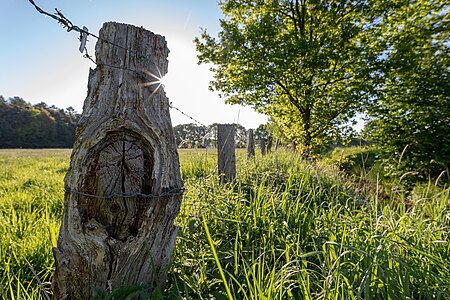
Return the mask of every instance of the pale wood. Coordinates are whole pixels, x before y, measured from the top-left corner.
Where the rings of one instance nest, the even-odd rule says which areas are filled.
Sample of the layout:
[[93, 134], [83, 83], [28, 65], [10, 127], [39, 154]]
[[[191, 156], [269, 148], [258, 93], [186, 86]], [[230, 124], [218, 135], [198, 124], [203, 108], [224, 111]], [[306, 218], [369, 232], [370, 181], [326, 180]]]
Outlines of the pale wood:
[[235, 179], [236, 175], [236, 168], [235, 145], [235, 126], [232, 124], [218, 124], [217, 140], [218, 146], [218, 171], [222, 181], [229, 182]]
[[[148, 85], [148, 81], [156, 81], [150, 74], [167, 74], [168, 63], [167, 58], [169, 52], [164, 37], [134, 26], [110, 22], [104, 24], [99, 37], [133, 51], [128, 51], [100, 40], [96, 44], [97, 69], [90, 70], [87, 95], [77, 133], [77, 138], [72, 155], [70, 167], [65, 178], [65, 188], [92, 195], [105, 196], [113, 194], [135, 193], [159, 195], [165, 191], [182, 187], [177, 150], [170, 120], [168, 100], [162, 87], [156, 90], [157, 85]], [[53, 281], [54, 299], [92, 299], [95, 287], [107, 291], [120, 287], [134, 285], [164, 286], [177, 232], [173, 222], [179, 211], [181, 200], [181, 194], [149, 199], [140, 196], [128, 197], [117, 196], [111, 199], [103, 199], [66, 191], [63, 218], [57, 248], [53, 248], [56, 268]]]
[[247, 159], [251, 158], [255, 156], [255, 147], [254, 138], [253, 129], [249, 129], [248, 131], [247, 140]]

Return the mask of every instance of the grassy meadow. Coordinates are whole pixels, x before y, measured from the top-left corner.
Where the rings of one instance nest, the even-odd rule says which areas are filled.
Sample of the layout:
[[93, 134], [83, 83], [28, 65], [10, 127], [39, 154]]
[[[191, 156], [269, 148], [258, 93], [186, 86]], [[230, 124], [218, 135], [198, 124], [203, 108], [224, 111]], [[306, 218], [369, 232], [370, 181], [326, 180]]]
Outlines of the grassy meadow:
[[[363, 166], [370, 157], [356, 154], [352, 159], [342, 156], [325, 158], [314, 163], [304, 161], [293, 152], [281, 151], [246, 161], [244, 151], [237, 151], [237, 180], [230, 184], [219, 184], [216, 172], [216, 151], [180, 150], [181, 171], [186, 188], [180, 213], [176, 221], [179, 228], [175, 250], [165, 290], [150, 295], [144, 288], [130, 290], [129, 295], [140, 295], [140, 299], [450, 299], [450, 189], [431, 182], [405, 189], [400, 177], [397, 181], [386, 183], [378, 179], [375, 169]], [[71, 150], [0, 150], [0, 298], [5, 299], [47, 299], [53, 268], [52, 248], [56, 243], [63, 206], [63, 179], [69, 164]], [[103, 297], [110, 299], [126, 299], [127, 289]], [[359, 171], [346, 174], [338, 170], [342, 164]]]

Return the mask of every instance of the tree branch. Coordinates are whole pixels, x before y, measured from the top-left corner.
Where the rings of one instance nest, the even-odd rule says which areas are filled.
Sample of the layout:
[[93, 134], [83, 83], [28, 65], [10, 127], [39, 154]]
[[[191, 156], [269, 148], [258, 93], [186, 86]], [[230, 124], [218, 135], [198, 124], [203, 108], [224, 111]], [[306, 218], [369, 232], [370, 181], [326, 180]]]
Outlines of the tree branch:
[[[298, 22], [294, 15], [290, 15], [290, 14], [282, 10], [284, 9], [280, 8], [279, 13], [286, 17], [292, 21], [294, 25], [295, 32], [298, 32], [299, 30], [298, 26]], [[292, 0], [290, 3], [290, 7], [292, 4]], [[292, 10], [291, 11], [292, 13]]]
[[334, 76], [337, 64], [337, 63], [336, 59], [334, 62], [334, 66], [333, 67], [331, 76], [329, 77], [326, 83], [317, 85], [317, 87], [319, 87], [323, 85], [325, 87], [322, 90], [323, 93], [330, 82], [331, 78], [332, 77]]
[[305, 113], [305, 109], [302, 107], [289, 90], [281, 81], [277, 80], [275, 80], [275, 83], [281, 87], [284, 91], [288, 97], [288, 98], [292, 105], [293, 105], [303, 114]]
[[[340, 108], [342, 109], [339, 109], [333, 114], [329, 117], [325, 125], [326, 127], [330, 126], [331, 122], [341, 114], [346, 111], [347, 111], [349, 107], [352, 103], [353, 102], [352, 100], [348, 100], [345, 104], [345, 105]], [[324, 132], [323, 127], [322, 125], [320, 128], [318, 127], [315, 129], [311, 131], [311, 136], [315, 135], [319, 130], [323, 132]]]

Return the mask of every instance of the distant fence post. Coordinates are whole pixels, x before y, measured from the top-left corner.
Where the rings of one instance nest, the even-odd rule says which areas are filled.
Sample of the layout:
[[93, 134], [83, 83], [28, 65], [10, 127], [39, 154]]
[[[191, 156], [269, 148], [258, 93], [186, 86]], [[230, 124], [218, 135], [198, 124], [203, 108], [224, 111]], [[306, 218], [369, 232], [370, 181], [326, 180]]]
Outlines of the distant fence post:
[[266, 153], [270, 153], [272, 151], [273, 141], [273, 137], [271, 136], [269, 136], [266, 148]]
[[263, 156], [266, 154], [266, 141], [263, 137], [261, 140], [260, 138], [260, 146], [261, 152]]
[[275, 141], [275, 151], [277, 151], [281, 144], [280, 138], [279, 140], [278, 137]]
[[235, 179], [236, 175], [236, 168], [235, 145], [235, 126], [232, 124], [218, 124], [217, 140], [218, 144], [218, 171], [222, 181], [229, 182]]
[[248, 131], [247, 142], [247, 159], [248, 159], [255, 156], [255, 147], [254, 138], [253, 129], [249, 129]]
[[53, 249], [56, 269], [53, 278], [53, 299], [93, 299], [97, 291], [109, 292], [119, 287], [140, 285], [164, 288], [177, 232], [174, 221], [180, 209], [183, 182], [180, 175], [179, 160], [169, 113], [169, 103], [162, 88], [151, 74], [162, 76], [167, 73], [168, 65], [167, 57], [169, 51], [164, 37], [131, 25], [108, 22], [102, 26], [96, 48], [97, 67], [89, 73], [88, 91], [78, 129], [69, 170], [65, 178], [65, 193], [63, 217], [57, 247]]

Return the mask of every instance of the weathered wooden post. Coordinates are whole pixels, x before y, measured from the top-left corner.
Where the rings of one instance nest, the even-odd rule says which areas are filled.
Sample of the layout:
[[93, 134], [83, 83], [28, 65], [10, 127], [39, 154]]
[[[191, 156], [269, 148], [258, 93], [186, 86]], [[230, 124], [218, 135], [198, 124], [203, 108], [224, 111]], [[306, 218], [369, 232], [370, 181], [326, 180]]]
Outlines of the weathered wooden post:
[[275, 142], [275, 151], [277, 151], [281, 144], [281, 143], [280, 139], [276, 139]]
[[222, 181], [229, 182], [235, 179], [236, 175], [236, 168], [235, 145], [235, 126], [232, 124], [218, 124], [217, 140], [218, 146], [218, 171]]
[[273, 138], [274, 137], [270, 136], [268, 138], [266, 149], [266, 153], [270, 153], [272, 150], [273, 142]]
[[169, 113], [169, 102], [155, 77], [166, 75], [168, 66], [167, 56], [169, 51], [164, 38], [142, 28], [110, 22], [103, 25], [96, 47], [96, 69], [90, 71], [87, 97], [85, 101], [68, 172], [65, 178], [65, 197], [63, 218], [57, 246], [53, 250], [56, 268], [53, 280], [54, 299], [92, 299], [96, 288], [107, 292], [119, 287], [133, 285], [164, 286], [177, 232], [173, 222], [181, 205], [182, 183], [179, 167], [179, 161]]
[[261, 152], [263, 156], [266, 154], [266, 139], [262, 138], [260, 140], [260, 146]]
[[247, 159], [251, 158], [255, 156], [255, 145], [254, 140], [253, 129], [249, 129], [248, 131], [247, 140]]

